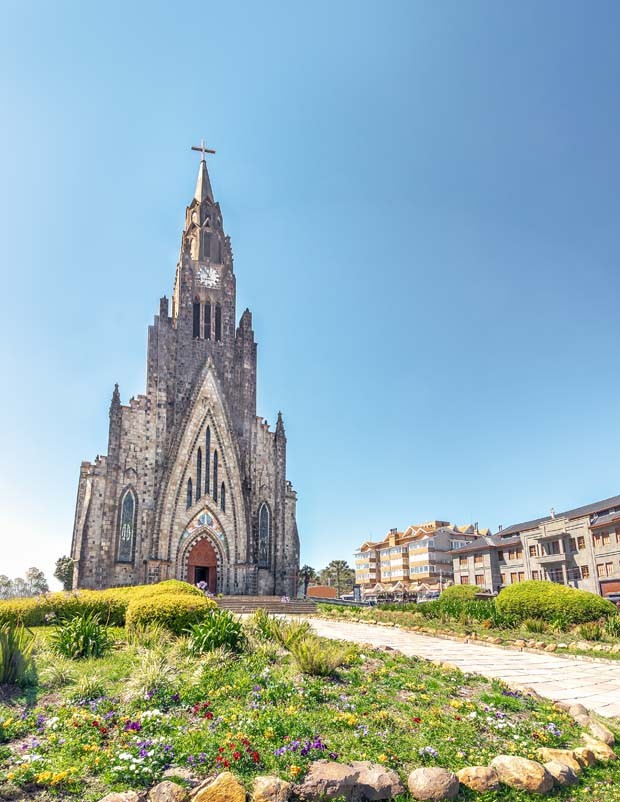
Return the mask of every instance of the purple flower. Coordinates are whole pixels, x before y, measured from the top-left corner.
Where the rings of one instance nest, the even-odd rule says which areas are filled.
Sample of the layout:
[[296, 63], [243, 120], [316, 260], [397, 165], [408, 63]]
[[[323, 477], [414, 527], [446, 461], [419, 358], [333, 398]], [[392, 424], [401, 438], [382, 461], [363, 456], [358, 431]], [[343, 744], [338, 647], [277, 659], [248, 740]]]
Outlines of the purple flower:
[[426, 746], [418, 750], [421, 757], [429, 757], [436, 758], [438, 755], [438, 751], [430, 746]]

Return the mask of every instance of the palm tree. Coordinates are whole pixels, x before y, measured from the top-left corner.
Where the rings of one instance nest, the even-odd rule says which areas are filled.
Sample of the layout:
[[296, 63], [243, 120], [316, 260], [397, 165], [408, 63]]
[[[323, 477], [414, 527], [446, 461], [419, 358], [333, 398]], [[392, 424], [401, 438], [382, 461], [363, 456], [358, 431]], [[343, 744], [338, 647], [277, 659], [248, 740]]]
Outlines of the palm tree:
[[304, 565], [299, 572], [299, 578], [303, 584], [303, 595], [306, 596], [307, 594], [309, 584], [317, 579], [318, 577], [317, 573], [314, 568], [308, 565]]

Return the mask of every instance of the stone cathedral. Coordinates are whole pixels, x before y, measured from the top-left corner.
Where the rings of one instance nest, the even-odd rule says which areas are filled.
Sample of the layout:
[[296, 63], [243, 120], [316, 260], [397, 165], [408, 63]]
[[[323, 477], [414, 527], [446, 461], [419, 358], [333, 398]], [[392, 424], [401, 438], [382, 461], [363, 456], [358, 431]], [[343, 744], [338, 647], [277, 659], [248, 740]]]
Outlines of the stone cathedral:
[[72, 545], [75, 588], [93, 588], [148, 583], [175, 577], [192, 583], [205, 582], [211, 593], [296, 596], [299, 561], [299, 541], [296, 522], [296, 493], [286, 477], [286, 435], [281, 413], [273, 432], [256, 411], [257, 353], [250, 310], [245, 309], [236, 327], [236, 283], [230, 239], [225, 235], [220, 207], [214, 199], [203, 146], [202, 153], [194, 197], [187, 208], [171, 307], [165, 295], [160, 301], [158, 313], [148, 331], [146, 392], [123, 406], [117, 384], [110, 400], [108, 454], [81, 464]]

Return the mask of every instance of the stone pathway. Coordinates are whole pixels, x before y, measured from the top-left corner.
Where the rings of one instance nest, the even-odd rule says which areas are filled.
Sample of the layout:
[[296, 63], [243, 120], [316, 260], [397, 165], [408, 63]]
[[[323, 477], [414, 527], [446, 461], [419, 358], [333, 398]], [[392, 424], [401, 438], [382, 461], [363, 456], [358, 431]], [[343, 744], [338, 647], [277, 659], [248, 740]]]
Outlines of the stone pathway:
[[478, 643], [462, 643], [383, 626], [311, 618], [310, 621], [317, 634], [324, 637], [380, 646], [389, 646], [404, 654], [452, 664], [465, 672], [475, 672], [490, 678], [498, 678], [515, 687], [527, 687], [544, 697], [557, 701], [582, 704], [587, 708], [603, 716], [620, 718], [620, 662], [600, 663], [581, 660], [573, 657], [559, 657], [548, 654], [535, 654], [504, 649]]

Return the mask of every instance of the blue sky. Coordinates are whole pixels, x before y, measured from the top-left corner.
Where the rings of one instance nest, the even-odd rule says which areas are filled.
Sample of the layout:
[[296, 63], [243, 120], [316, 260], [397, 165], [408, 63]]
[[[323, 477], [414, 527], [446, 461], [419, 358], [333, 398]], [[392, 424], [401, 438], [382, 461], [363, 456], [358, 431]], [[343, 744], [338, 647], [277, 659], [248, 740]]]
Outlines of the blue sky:
[[107, 451], [107, 406], [116, 380], [124, 402], [144, 390], [146, 333], [162, 294], [171, 294], [184, 210], [193, 192], [198, 160], [188, 148], [203, 136], [218, 152], [210, 161], [211, 179], [234, 248], [239, 313], [250, 306], [259, 347], [259, 412], [272, 422], [282, 408], [289, 438], [288, 471], [299, 493], [298, 517], [303, 561], [319, 567], [334, 558], [350, 559], [359, 542], [432, 517], [497, 527], [620, 493], [619, 232], [620, 53], [617, 43], [620, 9], [614, 2], [347, 2], [231, 2], [187, 9], [166, 3], [5, 2], [0, 40], [0, 238], [4, 317], [0, 354], [4, 379], [0, 459], [0, 572], [15, 576], [34, 563], [51, 574], [54, 559], [69, 550], [80, 461]]

